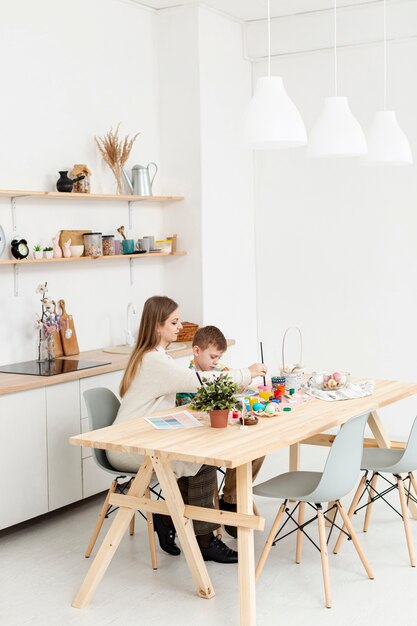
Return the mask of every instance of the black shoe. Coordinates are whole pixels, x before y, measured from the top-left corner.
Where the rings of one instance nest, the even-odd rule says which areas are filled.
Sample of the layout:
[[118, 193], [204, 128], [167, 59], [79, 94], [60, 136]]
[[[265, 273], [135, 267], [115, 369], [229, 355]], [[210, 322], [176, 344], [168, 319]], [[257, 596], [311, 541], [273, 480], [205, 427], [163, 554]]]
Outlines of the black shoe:
[[154, 529], [158, 536], [159, 543], [162, 550], [163, 550], [169, 554], [176, 556], [181, 553], [180, 548], [176, 545], [175, 540], [175, 530], [172, 529], [166, 526], [163, 522], [161, 515], [154, 513], [153, 516]]
[[216, 536], [214, 536], [210, 543], [208, 547], [200, 547], [200, 548], [204, 561], [214, 561], [220, 563], [238, 563], [238, 553], [234, 550], [230, 548], [224, 543]]
[[[225, 502], [223, 498], [222, 497], [219, 501], [219, 506], [221, 511], [222, 510], [232, 512], [236, 512], [237, 508], [236, 504]], [[227, 533], [231, 536], [235, 538], [237, 538], [237, 528], [238, 527], [225, 525], [225, 529]]]

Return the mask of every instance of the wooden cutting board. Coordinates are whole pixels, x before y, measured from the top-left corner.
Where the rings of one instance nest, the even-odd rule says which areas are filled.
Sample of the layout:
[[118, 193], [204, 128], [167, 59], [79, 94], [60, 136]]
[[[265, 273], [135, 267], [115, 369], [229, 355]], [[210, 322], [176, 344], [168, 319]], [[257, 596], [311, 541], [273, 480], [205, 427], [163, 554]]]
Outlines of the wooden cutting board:
[[[61, 340], [60, 332], [61, 331], [57, 330], [52, 335], [54, 343], [54, 354], [56, 358], [62, 357], [64, 355], [63, 350], [63, 348]], [[53, 302], [54, 306], [54, 312], [56, 315], [56, 304], [57, 303]]]
[[62, 327], [60, 331], [61, 339], [63, 350], [65, 356], [69, 356], [79, 354], [79, 348], [76, 335], [73, 319], [73, 317], [67, 313], [65, 306], [65, 300], [59, 300], [59, 305], [62, 311], [61, 318]]
[[60, 234], [59, 243], [60, 247], [63, 248], [63, 244], [71, 238], [71, 245], [84, 245], [83, 234], [93, 232], [87, 229], [88, 230], [62, 230]]

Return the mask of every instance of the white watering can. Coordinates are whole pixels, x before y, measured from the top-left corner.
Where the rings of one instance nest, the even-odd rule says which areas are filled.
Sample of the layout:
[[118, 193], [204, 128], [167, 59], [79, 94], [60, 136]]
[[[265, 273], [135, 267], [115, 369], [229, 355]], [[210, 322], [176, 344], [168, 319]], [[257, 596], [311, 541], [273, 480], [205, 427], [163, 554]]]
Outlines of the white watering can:
[[[157, 165], [153, 162], [149, 162], [147, 166], [137, 165], [133, 166], [132, 171], [132, 180], [130, 180], [129, 176], [123, 167], [122, 172], [126, 183], [130, 192], [135, 195], [152, 196], [152, 185], [158, 169]], [[150, 177], [149, 168], [152, 164], [155, 169], [152, 179]]]

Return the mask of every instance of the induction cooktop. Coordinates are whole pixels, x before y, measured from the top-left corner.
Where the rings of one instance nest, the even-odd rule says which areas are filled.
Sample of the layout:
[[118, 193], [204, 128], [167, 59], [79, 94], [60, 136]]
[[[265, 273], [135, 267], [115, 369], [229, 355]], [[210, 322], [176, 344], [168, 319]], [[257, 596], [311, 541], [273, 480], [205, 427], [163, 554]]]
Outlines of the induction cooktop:
[[29, 375], [42, 376], [51, 376], [78, 371], [82, 370], [111, 364], [110, 362], [104, 362], [84, 361], [76, 359], [64, 359], [58, 358], [51, 361], [40, 362], [35, 360], [31, 361], [4, 365], [0, 366], [0, 373], [8, 373]]

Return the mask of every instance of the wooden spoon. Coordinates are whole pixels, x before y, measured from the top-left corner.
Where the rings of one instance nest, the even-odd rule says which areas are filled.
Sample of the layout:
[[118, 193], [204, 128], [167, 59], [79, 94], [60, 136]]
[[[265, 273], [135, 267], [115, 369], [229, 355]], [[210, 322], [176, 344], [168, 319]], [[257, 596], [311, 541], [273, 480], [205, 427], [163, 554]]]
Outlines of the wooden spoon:
[[127, 239], [125, 233], [125, 228], [122, 224], [122, 226], [117, 229], [117, 230], [124, 240], [126, 240]]

